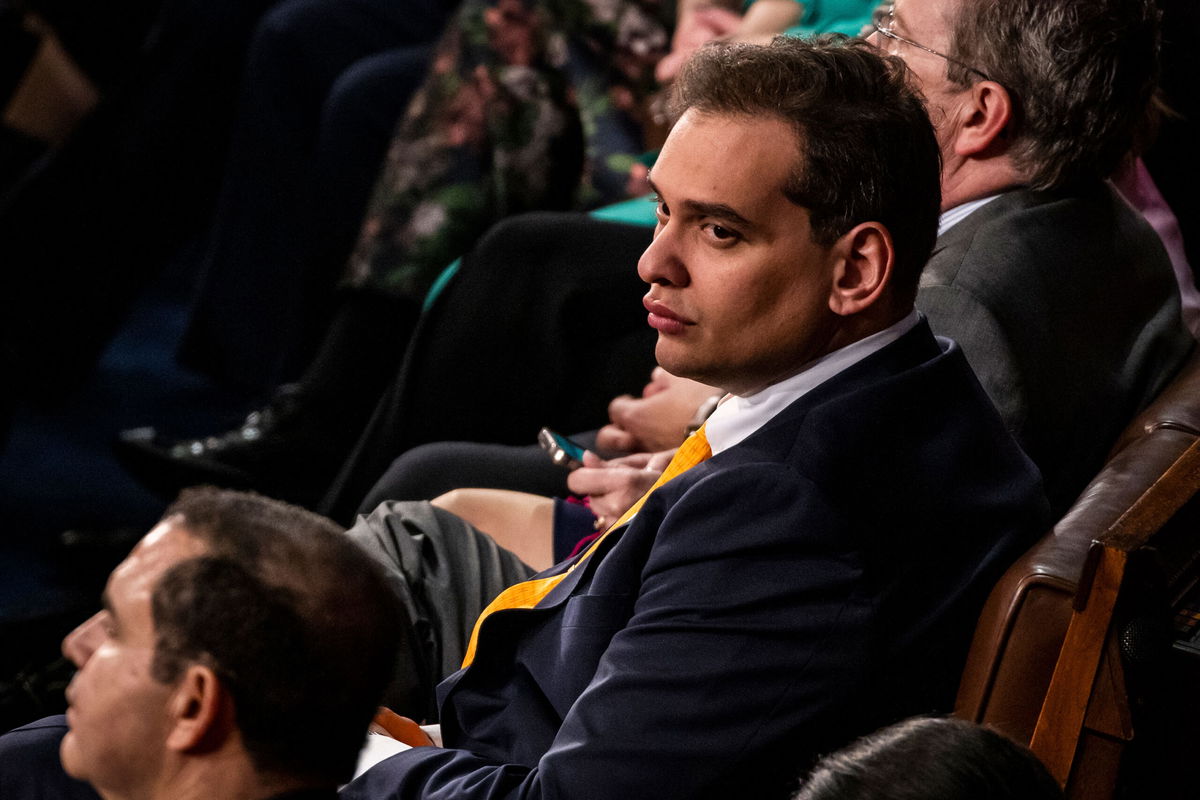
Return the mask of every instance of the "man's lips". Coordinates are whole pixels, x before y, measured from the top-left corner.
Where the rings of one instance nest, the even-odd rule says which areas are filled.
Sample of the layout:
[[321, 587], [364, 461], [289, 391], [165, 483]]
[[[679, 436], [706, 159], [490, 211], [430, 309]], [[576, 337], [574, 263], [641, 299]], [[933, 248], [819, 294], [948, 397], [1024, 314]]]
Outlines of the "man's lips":
[[70, 724], [70, 718], [75, 701], [75, 694], [76, 690], [74, 689], [75, 679], [73, 676], [64, 692], [64, 699], [67, 705], [67, 708], [65, 713], [68, 718], [68, 724]]
[[648, 313], [648, 323], [651, 327], [664, 334], [678, 334], [683, 332], [686, 327], [695, 323], [675, 313], [668, 307], [659, 301], [646, 296], [642, 302]]

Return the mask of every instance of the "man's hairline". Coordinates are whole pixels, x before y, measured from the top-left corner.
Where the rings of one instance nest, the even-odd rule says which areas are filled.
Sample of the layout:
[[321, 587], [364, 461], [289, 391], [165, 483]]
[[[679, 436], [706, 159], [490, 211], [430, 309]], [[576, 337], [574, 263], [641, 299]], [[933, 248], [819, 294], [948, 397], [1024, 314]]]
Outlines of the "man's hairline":
[[[150, 611], [150, 619], [153, 629], [152, 664], [156, 664], [162, 652], [163, 639], [155, 612], [155, 603], [167, 575], [184, 566], [200, 559], [217, 556], [217, 552], [213, 546], [212, 540], [197, 533], [198, 528], [188, 522], [186, 515], [180, 512], [175, 512], [160, 519], [156, 526], [166, 524], [173, 530], [178, 531], [200, 547], [199, 551], [188, 554], [162, 569], [150, 589], [149, 595]], [[151, 678], [161, 685], [170, 686], [179, 682], [189, 666], [195, 665], [212, 667], [198, 659], [188, 658], [177, 672], [174, 681], [163, 681], [158, 678], [157, 669], [151, 669]]]
[[[812, 209], [797, 202], [786, 191], [798, 172], [806, 166], [807, 160], [804, 145], [804, 125], [778, 112], [765, 111], [761, 114], [731, 110], [709, 110], [700, 105], [690, 105], [680, 110], [676, 124], [689, 112], [709, 117], [752, 121], [777, 120], [791, 131], [796, 152], [796, 160], [782, 182], [776, 184], [779, 195], [793, 206], [806, 212], [811, 215]], [[762, 225], [754, 222], [744, 216], [734, 208], [723, 203], [707, 203], [691, 200], [683, 201], [690, 206], [708, 209], [709, 215], [727, 219], [740, 226], [761, 230]], [[654, 167], [652, 165], [645, 178], [656, 199], [661, 199], [662, 193], [653, 179]]]

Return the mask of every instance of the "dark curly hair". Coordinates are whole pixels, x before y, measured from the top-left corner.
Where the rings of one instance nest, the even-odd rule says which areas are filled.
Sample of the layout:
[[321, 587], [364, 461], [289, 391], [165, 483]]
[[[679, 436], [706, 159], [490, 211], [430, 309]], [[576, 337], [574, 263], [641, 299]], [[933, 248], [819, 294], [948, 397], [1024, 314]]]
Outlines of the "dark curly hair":
[[861, 221], [882, 223], [892, 235], [896, 253], [892, 284], [896, 298], [907, 303], [915, 296], [919, 275], [933, 248], [940, 205], [940, 152], [922, 100], [910, 84], [908, 70], [901, 59], [885, 55], [864, 41], [833, 35], [806, 40], [781, 36], [766, 46], [724, 43], [702, 47], [684, 67], [676, 84], [672, 111], [679, 116], [690, 108], [705, 113], [779, 117], [796, 128], [802, 156], [784, 188], [789, 200], [809, 210], [815, 241], [827, 246]]

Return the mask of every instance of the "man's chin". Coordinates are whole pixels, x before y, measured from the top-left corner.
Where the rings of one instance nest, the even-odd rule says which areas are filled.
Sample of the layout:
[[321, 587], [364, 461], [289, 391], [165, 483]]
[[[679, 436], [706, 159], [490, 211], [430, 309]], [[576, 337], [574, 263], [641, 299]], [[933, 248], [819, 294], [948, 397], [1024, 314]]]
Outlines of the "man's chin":
[[660, 337], [655, 350], [656, 362], [669, 373], [677, 377], [701, 380], [694, 375], [696, 370], [688, 351], [686, 347], [681, 347], [679, 343], [668, 340], [661, 336]]
[[85, 775], [81, 774], [76, 740], [74, 732], [69, 728], [66, 734], [60, 743], [59, 751], [60, 761], [65, 773], [76, 779], [86, 779]]
[[692, 359], [687, 358], [685, 354], [660, 346], [656, 351], [656, 360], [659, 366], [674, 376], [695, 381], [719, 388], [718, 377], [714, 375], [712, 370], [704, 369], [704, 365], [697, 363]]

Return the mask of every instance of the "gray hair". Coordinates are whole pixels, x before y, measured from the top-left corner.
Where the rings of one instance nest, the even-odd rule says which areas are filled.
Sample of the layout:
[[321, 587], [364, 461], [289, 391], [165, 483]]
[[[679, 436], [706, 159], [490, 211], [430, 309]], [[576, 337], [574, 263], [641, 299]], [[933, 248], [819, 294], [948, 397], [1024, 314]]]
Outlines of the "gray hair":
[[[1055, 189], [1085, 180], [1108, 177], [1124, 156], [1146, 140], [1158, 114], [1155, 96], [1158, 77], [1159, 12], [1153, 0], [963, 0], [952, 28], [950, 54], [987, 74], [1009, 92], [1014, 101], [1014, 120], [1010, 127], [1013, 159], [1035, 189]], [[947, 75], [950, 81], [965, 86], [978, 82], [978, 76], [959, 66], [949, 63]]]

